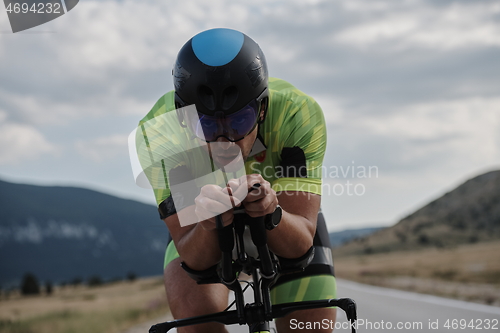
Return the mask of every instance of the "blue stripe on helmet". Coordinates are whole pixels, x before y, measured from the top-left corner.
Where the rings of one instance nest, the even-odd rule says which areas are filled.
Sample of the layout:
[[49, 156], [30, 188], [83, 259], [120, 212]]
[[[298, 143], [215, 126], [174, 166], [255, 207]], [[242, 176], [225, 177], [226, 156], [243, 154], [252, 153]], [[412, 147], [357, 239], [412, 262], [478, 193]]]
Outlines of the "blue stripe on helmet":
[[213, 29], [202, 32], [192, 38], [192, 49], [199, 60], [210, 66], [221, 66], [227, 64], [235, 58], [241, 49], [244, 41], [244, 35], [240, 32], [229, 29], [219, 28], [217, 29]]

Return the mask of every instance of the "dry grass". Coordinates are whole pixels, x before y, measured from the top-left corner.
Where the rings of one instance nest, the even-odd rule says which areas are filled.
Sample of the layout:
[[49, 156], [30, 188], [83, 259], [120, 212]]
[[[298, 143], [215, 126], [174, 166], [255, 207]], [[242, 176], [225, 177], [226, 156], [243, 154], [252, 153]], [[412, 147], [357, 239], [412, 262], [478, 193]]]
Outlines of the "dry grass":
[[103, 286], [90, 288], [85, 286], [57, 288], [51, 296], [44, 295], [40, 296], [22, 297], [16, 294], [0, 298], [0, 332], [5, 333], [78, 333], [104, 332], [111, 333], [120, 332], [138, 323], [158, 316], [167, 312], [168, 308], [161, 278], [139, 279], [134, 282], [119, 282]]
[[498, 253], [500, 253], [500, 241], [463, 245], [452, 248], [440, 249], [432, 248], [415, 251], [406, 251], [339, 257], [334, 252], [336, 272], [339, 277], [360, 282], [451, 297], [489, 304], [500, 305], [500, 261]]

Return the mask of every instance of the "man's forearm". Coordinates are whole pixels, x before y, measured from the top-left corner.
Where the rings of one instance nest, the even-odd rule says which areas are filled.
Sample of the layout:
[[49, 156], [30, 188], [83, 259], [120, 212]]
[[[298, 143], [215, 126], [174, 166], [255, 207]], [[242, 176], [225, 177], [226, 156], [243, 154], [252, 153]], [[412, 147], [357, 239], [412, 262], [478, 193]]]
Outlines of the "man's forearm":
[[[205, 230], [200, 223], [178, 228], [189, 228], [188, 232], [183, 232], [179, 239], [174, 243], [181, 258], [191, 269], [198, 270], [203, 270], [209, 268], [219, 262], [221, 254], [218, 243], [217, 230]], [[186, 212], [189, 214], [195, 214], [194, 209], [194, 205], [184, 208], [191, 211]], [[176, 215], [175, 218], [178, 226], [179, 226], [179, 221]]]
[[209, 231], [205, 230], [197, 223], [192, 230], [184, 235], [180, 240], [178, 250], [184, 262], [191, 268], [195, 270], [204, 270], [218, 263], [221, 257], [221, 252], [219, 248], [217, 237], [216, 230]]
[[305, 254], [313, 244], [313, 239], [316, 227], [316, 221], [310, 221], [302, 216], [289, 213], [284, 210], [280, 224], [274, 229], [267, 232], [268, 238], [268, 243], [270, 250], [274, 252], [276, 255], [287, 258], [297, 258]]
[[[267, 232], [269, 248], [276, 254], [282, 257], [289, 258], [297, 258], [305, 254], [313, 244], [313, 238], [315, 230], [315, 224], [302, 216], [293, 214], [283, 211], [281, 223], [273, 230]], [[206, 269], [214, 265], [220, 260], [221, 254], [216, 230], [205, 230], [198, 222], [186, 233], [181, 238], [176, 246], [183, 260], [190, 268], [198, 270]]]
[[[269, 249], [281, 257], [290, 258], [297, 258], [305, 254], [313, 244], [313, 238], [315, 230], [315, 224], [302, 216], [293, 214], [283, 211], [282, 219], [278, 227], [271, 231], [267, 231]], [[194, 225], [190, 225], [191, 229], [182, 236], [176, 244], [177, 249], [183, 261], [191, 268], [197, 270], [203, 270], [208, 268], [219, 262], [221, 254], [218, 242], [217, 230], [205, 230], [199, 222]]]

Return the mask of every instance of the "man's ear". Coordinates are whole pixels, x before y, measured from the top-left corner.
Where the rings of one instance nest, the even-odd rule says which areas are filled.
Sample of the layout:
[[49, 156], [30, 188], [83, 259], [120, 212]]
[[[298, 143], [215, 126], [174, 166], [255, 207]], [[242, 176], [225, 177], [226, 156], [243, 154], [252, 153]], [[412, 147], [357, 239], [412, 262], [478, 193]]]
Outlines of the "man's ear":
[[176, 111], [179, 123], [180, 123], [181, 127], [186, 128], [187, 128], [187, 125], [185, 123], [184, 114], [182, 110], [182, 108], [176, 108]]
[[261, 105], [260, 110], [258, 123], [261, 124], [265, 119], [268, 108], [268, 98], [266, 98], [262, 101]]

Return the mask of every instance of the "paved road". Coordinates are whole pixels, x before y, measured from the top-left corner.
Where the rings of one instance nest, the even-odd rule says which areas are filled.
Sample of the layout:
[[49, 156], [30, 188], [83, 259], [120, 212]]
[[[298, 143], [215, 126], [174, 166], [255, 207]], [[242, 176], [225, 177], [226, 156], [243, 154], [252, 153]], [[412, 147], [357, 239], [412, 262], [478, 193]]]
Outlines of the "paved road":
[[[438, 297], [390, 289], [364, 285], [347, 281], [339, 281], [339, 297], [349, 297], [355, 299], [358, 305], [359, 332], [385, 332], [389, 331], [400, 332], [417, 332], [422, 333], [433, 332], [451, 332], [455, 331], [467, 333], [476, 332], [500, 332], [500, 307], [495, 307], [465, 302]], [[488, 320], [498, 323], [495, 328], [486, 329]], [[339, 323], [345, 320], [345, 315], [339, 315]], [[340, 329], [337, 332], [348, 332], [348, 330]], [[445, 327], [447, 320], [450, 327]], [[397, 328], [399, 322], [401, 328]], [[467, 324], [462, 326], [459, 324]]]
[[[349, 297], [357, 301], [358, 307], [358, 332], [386, 332], [390, 331], [408, 333], [412, 332], [427, 333], [461, 332], [465, 333], [480, 332], [484, 333], [495, 332], [500, 332], [500, 307], [495, 307], [453, 300], [432, 296], [360, 284], [343, 280], [338, 280], [338, 297]], [[339, 309], [336, 332], [351, 332], [347, 327], [347, 322], [343, 311]], [[146, 333], [151, 324], [162, 321], [170, 320], [167, 316], [137, 327], [123, 333]], [[230, 333], [245, 333], [249, 330], [244, 326], [234, 326], [229, 329]], [[299, 333], [301, 325], [296, 323], [294, 326]], [[246, 300], [251, 301], [251, 295], [246, 295]], [[324, 325], [329, 325], [329, 323], [317, 323]], [[445, 327], [448, 321], [449, 328]]]

